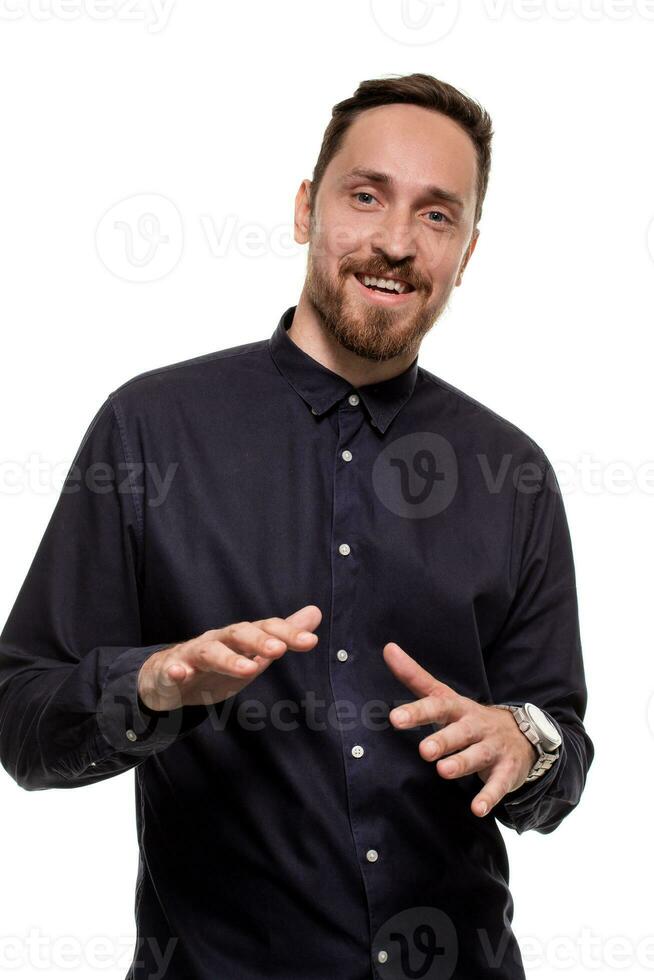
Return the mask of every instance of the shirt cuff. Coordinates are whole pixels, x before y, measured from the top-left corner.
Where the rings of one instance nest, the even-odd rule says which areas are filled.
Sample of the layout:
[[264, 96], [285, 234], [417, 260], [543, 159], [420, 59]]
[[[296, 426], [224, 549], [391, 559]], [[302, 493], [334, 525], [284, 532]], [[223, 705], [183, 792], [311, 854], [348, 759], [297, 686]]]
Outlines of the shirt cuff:
[[192, 705], [164, 711], [153, 711], [145, 706], [138, 695], [138, 677], [141, 667], [153, 653], [166, 648], [169, 644], [158, 644], [150, 646], [129, 648], [113, 660], [107, 672], [96, 717], [100, 738], [96, 741], [101, 754], [93, 761], [100, 761], [117, 752], [134, 756], [147, 756], [170, 745], [195, 727], [208, 718], [208, 707], [204, 705]]

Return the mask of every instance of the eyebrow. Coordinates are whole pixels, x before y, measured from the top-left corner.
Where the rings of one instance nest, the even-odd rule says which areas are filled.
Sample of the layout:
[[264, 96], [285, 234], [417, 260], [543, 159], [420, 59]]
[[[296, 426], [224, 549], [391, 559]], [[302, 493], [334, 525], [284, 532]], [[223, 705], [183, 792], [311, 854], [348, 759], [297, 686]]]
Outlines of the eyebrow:
[[[355, 178], [360, 178], [367, 182], [379, 184], [391, 188], [397, 184], [395, 178], [390, 174], [366, 168], [356, 167], [346, 172], [341, 179], [342, 186]], [[447, 202], [463, 210], [465, 206], [461, 198], [455, 193], [437, 185], [427, 185], [423, 190], [422, 196], [431, 200], [439, 200]]]

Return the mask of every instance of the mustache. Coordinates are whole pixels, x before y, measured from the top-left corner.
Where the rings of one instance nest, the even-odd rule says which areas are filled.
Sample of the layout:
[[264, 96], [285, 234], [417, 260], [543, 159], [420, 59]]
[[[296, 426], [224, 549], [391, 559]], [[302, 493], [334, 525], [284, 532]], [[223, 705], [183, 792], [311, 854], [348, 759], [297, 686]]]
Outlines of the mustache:
[[381, 266], [373, 260], [372, 260], [356, 267], [352, 266], [345, 267], [343, 271], [343, 275], [351, 274], [367, 274], [379, 278], [401, 280], [408, 283], [416, 290], [428, 288], [422, 277], [410, 269], [403, 270], [397, 266], [394, 271], [390, 271], [386, 268]]

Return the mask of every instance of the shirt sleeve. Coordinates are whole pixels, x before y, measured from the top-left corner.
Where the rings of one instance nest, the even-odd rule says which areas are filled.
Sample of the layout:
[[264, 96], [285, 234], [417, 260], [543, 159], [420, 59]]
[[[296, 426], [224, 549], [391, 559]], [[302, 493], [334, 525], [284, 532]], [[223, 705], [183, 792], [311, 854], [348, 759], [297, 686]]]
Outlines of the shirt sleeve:
[[583, 724], [587, 702], [587, 690], [581, 645], [574, 563], [570, 536], [559, 484], [549, 460], [543, 455], [539, 461], [523, 465], [516, 487], [513, 532], [509, 573], [515, 584], [512, 603], [500, 631], [484, 654], [493, 703], [522, 704], [529, 701], [543, 710], [558, 730], [562, 740], [557, 761], [545, 774], [509, 793], [491, 811], [500, 822], [520, 834], [531, 829], [547, 835], [578, 805], [594, 755], [594, 746]]
[[74, 787], [96, 782], [128, 770], [185, 735], [208, 717], [207, 705], [186, 706], [163, 712], [150, 711], [138, 698], [138, 671], [151, 654], [188, 637], [171, 638], [169, 642], [142, 646], [139, 596], [142, 513], [136, 498], [133, 458], [124, 442], [112, 395], [108, 396], [88, 426], [68, 473], [53, 512], [0, 637], [0, 762], [18, 785], [27, 790]]

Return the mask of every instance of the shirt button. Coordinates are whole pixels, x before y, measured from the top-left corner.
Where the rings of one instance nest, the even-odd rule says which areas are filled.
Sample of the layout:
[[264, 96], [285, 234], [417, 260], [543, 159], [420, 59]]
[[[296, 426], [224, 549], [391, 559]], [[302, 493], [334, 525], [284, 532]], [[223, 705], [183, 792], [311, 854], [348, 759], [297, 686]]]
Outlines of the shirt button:
[[90, 765], [92, 767], [96, 767], [96, 762], [91, 762]]
[[354, 393], [349, 396], [348, 400], [351, 405], [355, 406], [360, 403], [359, 402], [359, 396]]
[[137, 740], [137, 736], [133, 730], [130, 729], [126, 731], [126, 737], [131, 741], [135, 741]]
[[383, 963], [387, 962], [388, 958], [388, 953], [384, 950], [380, 950], [377, 955], [377, 958], [378, 962]]
[[318, 412], [315, 408], [311, 408], [311, 410], [312, 414], [317, 415], [318, 413]]
[[352, 747], [351, 753], [353, 757], [358, 758], [362, 757], [364, 755], [364, 751], [363, 747], [359, 745], [356, 745]]
[[367, 860], [372, 863], [378, 859], [378, 852], [374, 849], [369, 849], [366, 854]]
[[340, 554], [345, 556], [349, 554], [351, 549], [350, 550], [350, 546], [346, 543], [342, 543], [344, 544], [339, 545], [339, 552]]
[[347, 660], [348, 658], [348, 653], [345, 649], [341, 649], [337, 651], [337, 657], [339, 661], [343, 662]]
[[352, 453], [348, 450], [343, 450], [342, 455], [343, 460], [347, 461], [351, 461], [352, 457]]

